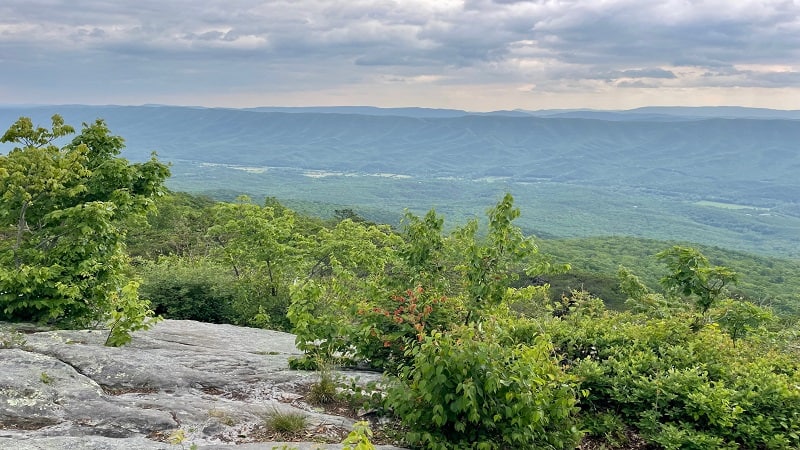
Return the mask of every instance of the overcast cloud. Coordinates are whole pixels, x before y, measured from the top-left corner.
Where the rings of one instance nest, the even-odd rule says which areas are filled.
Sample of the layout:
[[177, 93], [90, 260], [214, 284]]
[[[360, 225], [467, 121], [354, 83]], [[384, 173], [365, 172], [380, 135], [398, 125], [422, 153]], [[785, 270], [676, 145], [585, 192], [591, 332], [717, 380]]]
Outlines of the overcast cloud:
[[800, 109], [800, 2], [793, 0], [310, 0], [285, 1], [271, 0], [2, 0], [0, 8], [0, 103], [160, 103], [213, 106], [326, 105], [427, 106], [480, 110], [590, 107], [618, 109], [649, 105], [736, 105]]

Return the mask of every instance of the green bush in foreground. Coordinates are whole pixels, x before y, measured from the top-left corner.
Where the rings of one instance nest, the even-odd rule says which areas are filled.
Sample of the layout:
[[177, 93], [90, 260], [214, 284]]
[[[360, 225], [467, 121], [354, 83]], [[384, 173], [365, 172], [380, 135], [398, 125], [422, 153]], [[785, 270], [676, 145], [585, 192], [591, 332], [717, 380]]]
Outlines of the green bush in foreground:
[[491, 335], [501, 330], [482, 331], [479, 326], [463, 326], [445, 335], [436, 332], [409, 351], [413, 357], [411, 364], [401, 367], [401, 376], [388, 393], [386, 404], [410, 431], [407, 436], [409, 443], [429, 449], [574, 448], [581, 436], [574, 424], [573, 417], [576, 411], [575, 379], [562, 373], [551, 356], [552, 346], [542, 338], [530, 346], [507, 346]]
[[[581, 416], [615, 414], [648, 441], [666, 449], [720, 449], [732, 448], [800, 449], [800, 364], [794, 356], [766, 344], [739, 338], [735, 347], [730, 337], [716, 324], [707, 325], [697, 332], [692, 330], [692, 314], [687, 314], [661, 319], [653, 319], [637, 314], [607, 312], [598, 316], [568, 317], [530, 324], [528, 342], [537, 342], [543, 332], [551, 336], [567, 372], [581, 378], [581, 387], [590, 393], [581, 403]], [[592, 434], [603, 434], [599, 426]], [[519, 336], [524, 327], [516, 329]], [[593, 422], [584, 418], [584, 424]]]

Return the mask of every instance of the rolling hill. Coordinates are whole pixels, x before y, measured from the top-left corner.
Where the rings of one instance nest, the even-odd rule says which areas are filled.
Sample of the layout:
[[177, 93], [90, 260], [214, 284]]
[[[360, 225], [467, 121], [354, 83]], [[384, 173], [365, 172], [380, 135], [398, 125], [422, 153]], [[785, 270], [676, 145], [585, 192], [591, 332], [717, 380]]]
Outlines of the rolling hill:
[[522, 222], [528, 231], [545, 236], [631, 235], [649, 238], [691, 241], [766, 254], [800, 258], [800, 112], [737, 108], [646, 108], [628, 111], [505, 111], [485, 113], [417, 108], [386, 109], [358, 107], [219, 109], [161, 106], [0, 106], [0, 123], [11, 124], [19, 115], [32, 117], [35, 123], [48, 124], [50, 115], [57, 112], [73, 125], [103, 117], [113, 132], [126, 138], [128, 159], [142, 160], [155, 150], [161, 159], [173, 162], [173, 188], [227, 195], [238, 192], [274, 196], [299, 203], [355, 206], [373, 215], [409, 208], [417, 212], [434, 207], [458, 221], [481, 214], [504, 191], [512, 191], [523, 210]]

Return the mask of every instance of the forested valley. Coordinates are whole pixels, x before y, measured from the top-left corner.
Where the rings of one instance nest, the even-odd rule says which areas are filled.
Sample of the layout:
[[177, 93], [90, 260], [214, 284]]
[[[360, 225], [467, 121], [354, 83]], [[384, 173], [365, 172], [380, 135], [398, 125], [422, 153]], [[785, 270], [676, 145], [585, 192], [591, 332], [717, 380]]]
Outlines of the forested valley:
[[366, 367], [385, 373], [385, 384], [374, 391], [330, 386], [330, 399], [344, 396], [394, 423], [393, 433], [405, 447], [430, 449], [567, 448], [761, 449], [800, 448], [800, 307], [800, 262], [687, 243], [620, 237], [541, 239], [525, 234], [515, 221], [523, 214], [509, 192], [475, 212], [481, 218], [455, 224], [433, 209], [423, 215], [406, 211], [398, 224], [381, 224], [364, 219], [356, 207], [337, 209], [327, 218], [298, 213], [273, 196], [259, 202], [243, 195], [230, 202], [164, 188], [170, 167], [156, 159], [132, 164], [120, 156], [124, 143], [99, 120], [86, 126], [64, 147], [53, 143], [75, 132], [56, 115], [50, 129], [34, 127], [30, 120], [19, 119], [1, 139], [17, 146], [0, 159], [0, 321], [31, 321], [64, 327], [98, 326], [109, 330], [108, 345], [123, 345], [161, 317], [274, 329], [294, 333], [305, 356], [292, 361], [296, 368], [326, 372], [332, 367]]

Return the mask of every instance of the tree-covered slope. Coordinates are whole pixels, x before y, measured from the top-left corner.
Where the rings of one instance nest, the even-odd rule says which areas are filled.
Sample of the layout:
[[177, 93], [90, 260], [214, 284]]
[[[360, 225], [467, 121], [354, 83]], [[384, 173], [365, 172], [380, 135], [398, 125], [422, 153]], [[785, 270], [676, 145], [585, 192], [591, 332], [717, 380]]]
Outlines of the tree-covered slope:
[[[574, 289], [585, 289], [602, 298], [613, 307], [624, 308], [625, 296], [618, 289], [617, 271], [620, 265], [634, 271], [651, 289], [659, 290], [659, 280], [667, 269], [654, 255], [676, 243], [629, 237], [594, 237], [539, 241], [541, 249], [558, 261], [569, 262], [573, 269], [570, 273], [549, 279], [558, 292]], [[760, 304], [773, 306], [780, 312], [800, 313], [800, 280], [796, 275], [800, 270], [800, 263], [796, 260], [767, 257], [715, 247], [698, 245], [698, 249], [708, 257], [713, 264], [729, 267], [739, 274], [739, 283], [730, 287], [732, 293]]]
[[[101, 116], [127, 139], [126, 157], [142, 160], [156, 149], [161, 159], [173, 162], [172, 188], [208, 192], [230, 198], [237, 193], [278, 197], [291, 202], [341, 205], [365, 208], [382, 220], [406, 207], [419, 212], [434, 207], [459, 220], [473, 216], [475, 203], [489, 204], [503, 192], [512, 192], [529, 215], [521, 219], [521, 225], [535, 234], [564, 237], [618, 235], [705, 243], [735, 249], [794, 258], [800, 256], [800, 151], [800, 122], [789, 112], [690, 110], [656, 109], [594, 116], [605, 118], [537, 117], [521, 112], [478, 114], [408, 108], [388, 111], [365, 108], [321, 108], [305, 110], [238, 110], [156, 106], [144, 107], [41, 106], [0, 108], [0, 120], [10, 122], [24, 114], [43, 124], [57, 110], [70, 122], [91, 121]], [[726, 118], [709, 117], [716, 112]]]
[[800, 121], [777, 119], [702, 119], [678, 121], [612, 121], [577, 118], [553, 118], [468, 115], [457, 117], [422, 117], [327, 113], [286, 113], [174, 107], [61, 107], [3, 110], [5, 122], [12, 116], [30, 114], [40, 120], [58, 108], [68, 121], [89, 121], [102, 114], [109, 124], [127, 137], [131, 157], [145, 157], [152, 150], [158, 150], [163, 158], [262, 167], [281, 167], [360, 172], [385, 172], [415, 176], [475, 178], [491, 176], [523, 181], [545, 180], [586, 184], [638, 187], [691, 196], [714, 197], [761, 206], [771, 206], [777, 201], [794, 201], [800, 192], [795, 175], [800, 169], [800, 156], [796, 144], [800, 139]]

